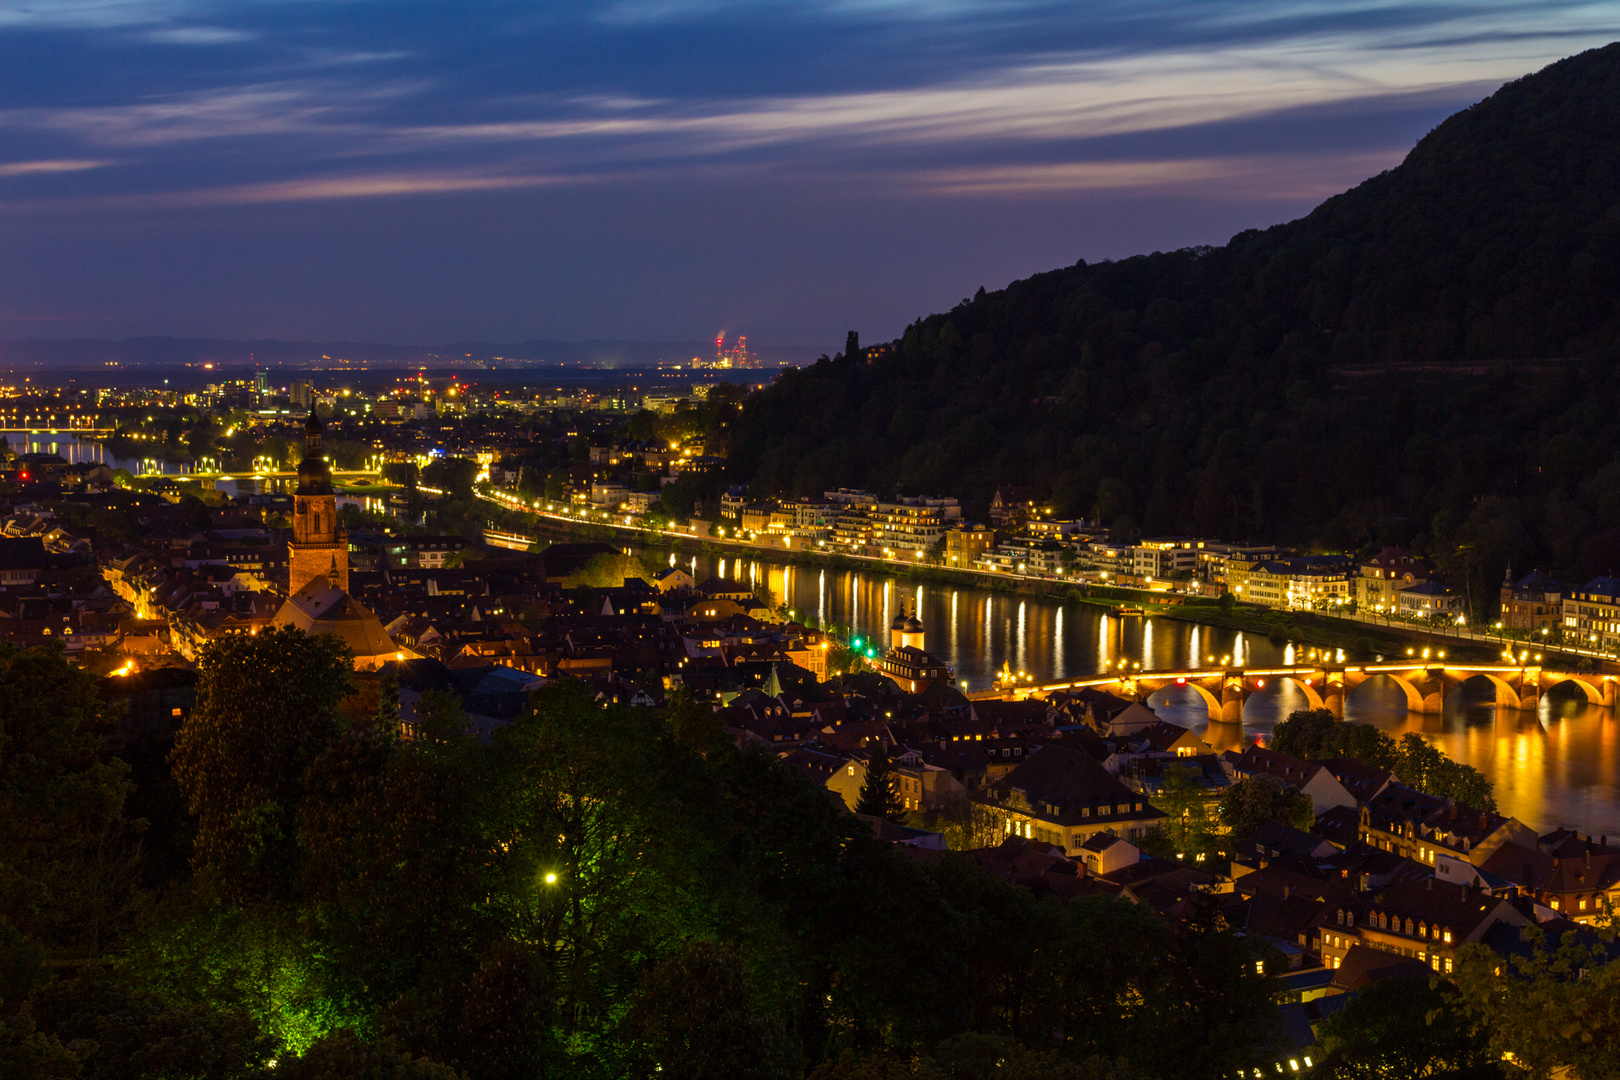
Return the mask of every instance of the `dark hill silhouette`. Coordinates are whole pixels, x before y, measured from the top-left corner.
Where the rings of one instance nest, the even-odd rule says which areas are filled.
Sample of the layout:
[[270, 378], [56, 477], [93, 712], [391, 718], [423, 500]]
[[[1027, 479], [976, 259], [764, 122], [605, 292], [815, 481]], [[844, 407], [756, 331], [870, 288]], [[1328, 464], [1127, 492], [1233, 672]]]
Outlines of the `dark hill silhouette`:
[[896, 342], [790, 373], [750, 402], [732, 434], [732, 476], [796, 495], [841, 485], [960, 493], [981, 510], [998, 483], [1030, 484], [1071, 514], [1099, 514], [1122, 530], [1272, 539], [1346, 547], [1415, 541], [1485, 592], [1509, 560], [1521, 567], [1538, 558], [1572, 577], [1620, 565], [1620, 381], [1620, 43], [1572, 57], [1510, 84], [1435, 128], [1400, 164], [1290, 223], [1237, 235], [1225, 246], [1155, 254], [1039, 274], [917, 322]]

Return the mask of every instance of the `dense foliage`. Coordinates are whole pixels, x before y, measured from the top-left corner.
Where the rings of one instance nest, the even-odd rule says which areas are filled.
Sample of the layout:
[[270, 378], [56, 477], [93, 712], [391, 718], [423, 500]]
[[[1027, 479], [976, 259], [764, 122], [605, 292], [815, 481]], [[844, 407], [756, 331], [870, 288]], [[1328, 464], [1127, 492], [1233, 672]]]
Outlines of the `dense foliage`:
[[1620, 390], [1620, 44], [1558, 62], [1442, 123], [1397, 167], [1324, 204], [1302, 220], [1236, 236], [1224, 247], [1183, 250], [1045, 272], [917, 322], [893, 345], [845, 354], [789, 374], [749, 401], [732, 434], [732, 476], [769, 490], [808, 495], [839, 486], [957, 494], [980, 516], [997, 484], [1030, 484], [1064, 514], [1096, 515], [1117, 529], [1358, 548], [1404, 542], [1434, 556], [1483, 608], [1508, 563], [1526, 569], [1534, 559], [1567, 576], [1602, 574], [1620, 562], [1620, 422], [1611, 406]]
[[141, 875], [124, 804], [132, 783], [100, 744], [108, 716], [94, 680], [51, 651], [0, 650], [8, 678], [0, 681], [0, 881], [19, 883], [0, 895], [0, 1072], [6, 1079], [291, 1076], [498, 1080], [522, 1077], [793, 1077], [917, 1058], [964, 1077], [984, 1075], [1000, 1059], [1024, 1062], [1029, 1076], [1228, 1076], [1264, 1048], [1276, 1030], [1276, 980], [1257, 971], [1267, 947], [1222, 927], [1213, 912], [1176, 929], [1145, 907], [1094, 895], [1063, 903], [989, 875], [956, 855], [922, 861], [882, 842], [803, 774], [724, 740], [713, 712], [681, 696], [668, 711], [604, 706], [585, 684], [567, 681], [534, 694], [530, 709], [485, 742], [471, 734], [457, 697], [424, 694], [402, 732], [393, 686], [357, 693], [338, 643], [279, 631], [222, 639], [202, 654], [198, 696], [171, 757], [177, 804], [191, 809], [189, 855]]
[[1404, 785], [1436, 797], [1453, 799], [1475, 809], [1495, 811], [1494, 782], [1471, 766], [1455, 762], [1417, 733], [1408, 732], [1398, 741], [1372, 725], [1338, 721], [1328, 709], [1294, 711], [1275, 727], [1270, 749], [1306, 760], [1355, 758], [1375, 767], [1391, 770]]

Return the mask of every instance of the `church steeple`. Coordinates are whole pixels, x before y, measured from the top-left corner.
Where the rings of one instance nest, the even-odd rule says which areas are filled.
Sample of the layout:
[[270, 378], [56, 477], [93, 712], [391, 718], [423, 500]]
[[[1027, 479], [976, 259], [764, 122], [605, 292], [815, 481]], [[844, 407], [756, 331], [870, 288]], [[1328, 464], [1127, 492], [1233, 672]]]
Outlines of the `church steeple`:
[[336, 499], [330, 468], [321, 452], [324, 427], [317, 414], [312, 410], [305, 427], [306, 451], [298, 466], [298, 485], [294, 495], [293, 535], [289, 548], [289, 593], [296, 593], [309, 584], [323, 579], [333, 587], [347, 591], [349, 564], [346, 532], [338, 525]]

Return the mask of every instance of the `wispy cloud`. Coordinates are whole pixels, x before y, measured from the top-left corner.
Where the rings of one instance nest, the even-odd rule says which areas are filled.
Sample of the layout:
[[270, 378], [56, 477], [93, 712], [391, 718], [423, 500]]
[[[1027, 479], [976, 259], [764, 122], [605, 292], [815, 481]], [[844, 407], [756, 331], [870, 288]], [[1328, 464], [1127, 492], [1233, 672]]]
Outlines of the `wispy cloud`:
[[0, 1], [0, 27], [55, 28], [91, 28], [98, 29], [144, 25], [165, 21], [183, 12], [189, 5], [182, 0], [36, 0], [18, 3], [13, 0]]
[[0, 163], [0, 177], [7, 177], [78, 172], [100, 168], [113, 163], [106, 161], [74, 159], [56, 159]]
[[1291, 154], [1023, 164], [941, 169], [908, 173], [899, 177], [908, 187], [946, 195], [1023, 195], [1094, 191], [1125, 192], [1156, 196], [1175, 191], [1216, 192], [1221, 199], [1239, 200], [1319, 199], [1342, 191], [1348, 179], [1374, 174], [1395, 164], [1390, 153], [1354, 152], [1321, 154]]
[[146, 40], [162, 44], [206, 46], [237, 43], [253, 40], [257, 35], [241, 30], [207, 26], [181, 26], [150, 31], [144, 34]]

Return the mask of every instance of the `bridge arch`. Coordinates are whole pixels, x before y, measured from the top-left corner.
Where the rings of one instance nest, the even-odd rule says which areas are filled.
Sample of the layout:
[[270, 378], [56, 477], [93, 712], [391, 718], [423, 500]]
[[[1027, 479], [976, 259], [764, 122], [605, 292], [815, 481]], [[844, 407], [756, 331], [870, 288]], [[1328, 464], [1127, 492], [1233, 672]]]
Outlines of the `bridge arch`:
[[1411, 680], [1397, 673], [1386, 672], [1370, 672], [1346, 691], [1346, 704], [1352, 695], [1360, 691], [1365, 687], [1376, 684], [1380, 679], [1387, 679], [1403, 692], [1408, 713], [1423, 713], [1426, 709], [1424, 696]]
[[1520, 694], [1515, 688], [1500, 676], [1487, 672], [1475, 672], [1460, 680], [1458, 684], [1459, 689], [1476, 680], [1486, 680], [1491, 686], [1494, 692], [1494, 704], [1499, 708], [1521, 709], [1525, 707]]
[[1609, 693], [1605, 694], [1603, 685], [1591, 677], [1570, 673], [1549, 673], [1543, 677], [1542, 693], [1546, 694], [1567, 684], [1573, 685], [1584, 698], [1587, 703], [1597, 705], [1613, 704], [1613, 684], [1608, 682]]
[[1257, 675], [1250, 673], [1243, 677], [1241, 685], [1242, 699], [1244, 706], [1257, 695], [1265, 693], [1283, 683], [1292, 684], [1305, 698], [1307, 708], [1314, 710], [1327, 708], [1316, 679], [1288, 674], [1277, 674]]
[[1151, 706], [1152, 699], [1168, 692], [1191, 690], [1207, 709], [1209, 718], [1212, 722], [1220, 722], [1223, 718], [1223, 709], [1221, 697], [1197, 681], [1192, 679], [1166, 681], [1144, 695], [1143, 702]]

